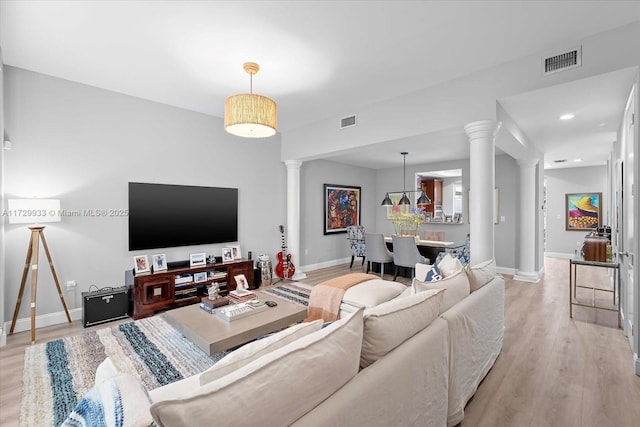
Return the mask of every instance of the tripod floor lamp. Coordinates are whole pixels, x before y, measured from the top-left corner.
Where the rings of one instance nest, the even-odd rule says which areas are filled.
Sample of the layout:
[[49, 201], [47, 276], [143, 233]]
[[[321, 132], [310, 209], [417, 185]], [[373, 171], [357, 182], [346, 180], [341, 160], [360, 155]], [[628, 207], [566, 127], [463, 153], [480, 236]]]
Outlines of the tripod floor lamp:
[[56, 287], [68, 321], [72, 322], [70, 317], [44, 234], [44, 227], [39, 223], [48, 222], [60, 222], [60, 201], [53, 199], [9, 199], [8, 203], [10, 224], [26, 223], [37, 224], [29, 227], [31, 235], [18, 296], [10, 329], [9, 335], [13, 334], [24, 293], [27, 277], [31, 270], [31, 297], [30, 301], [31, 321], [31, 342], [35, 344], [35, 326], [37, 283], [39, 266], [39, 248], [41, 240], [45, 251]]

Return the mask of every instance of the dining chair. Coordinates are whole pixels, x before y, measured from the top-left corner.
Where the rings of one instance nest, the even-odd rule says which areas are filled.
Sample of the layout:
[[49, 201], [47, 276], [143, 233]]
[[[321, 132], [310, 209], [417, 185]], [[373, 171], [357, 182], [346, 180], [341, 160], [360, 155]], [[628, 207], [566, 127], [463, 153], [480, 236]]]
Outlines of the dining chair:
[[382, 234], [364, 233], [365, 241], [365, 245], [367, 264], [367, 274], [369, 271], [372, 263], [379, 263], [381, 267], [380, 277], [383, 278], [384, 274], [384, 264], [393, 262], [393, 254], [388, 250]]
[[392, 235], [393, 251], [393, 260], [395, 267], [393, 280], [395, 281], [397, 277], [399, 267], [411, 268], [411, 278], [413, 278], [415, 271], [415, 263], [429, 264], [430, 260], [419, 253], [414, 236], [402, 236]]
[[351, 252], [351, 259], [350, 268], [352, 268], [355, 257], [362, 257], [362, 264], [363, 266], [366, 256], [365, 248], [364, 231], [364, 226], [360, 225], [356, 225], [354, 226], [347, 226], [347, 238], [350, 244]]

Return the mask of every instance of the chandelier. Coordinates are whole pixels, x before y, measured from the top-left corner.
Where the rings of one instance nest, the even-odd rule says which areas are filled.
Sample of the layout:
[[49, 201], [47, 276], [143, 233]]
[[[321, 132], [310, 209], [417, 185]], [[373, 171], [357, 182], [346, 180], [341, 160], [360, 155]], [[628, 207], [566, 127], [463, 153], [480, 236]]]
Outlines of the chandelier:
[[[398, 205], [410, 205], [411, 203], [407, 196], [407, 192], [411, 193], [420, 192], [421, 194], [417, 200], [416, 204], [421, 205], [427, 205], [431, 204], [431, 200], [427, 197], [423, 190], [414, 190], [406, 191], [406, 156], [409, 152], [402, 152], [399, 154], [403, 155], [403, 194], [401, 199], [399, 200]], [[394, 204], [389, 196], [389, 192], [387, 192], [386, 195], [381, 204], [383, 206], [393, 206]]]

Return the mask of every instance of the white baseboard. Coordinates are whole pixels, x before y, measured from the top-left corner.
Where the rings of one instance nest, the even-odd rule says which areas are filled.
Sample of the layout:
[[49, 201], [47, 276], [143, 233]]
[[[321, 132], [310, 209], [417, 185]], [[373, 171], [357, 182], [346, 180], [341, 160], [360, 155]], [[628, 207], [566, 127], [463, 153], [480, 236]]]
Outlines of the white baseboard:
[[517, 270], [515, 268], [511, 268], [501, 267], [496, 266], [496, 273], [510, 275], [512, 276], [515, 275]]
[[576, 254], [572, 253], [563, 253], [549, 252], [545, 252], [544, 255], [546, 257], [553, 258], [570, 259]]
[[[324, 262], [316, 264], [306, 265], [302, 267], [301, 267], [303, 271], [311, 271], [319, 269], [324, 268], [335, 266], [350, 262], [351, 258], [349, 256], [348, 258], [338, 259]], [[355, 264], [357, 260], [353, 262]]]
[[[66, 323], [67, 319], [64, 311], [59, 311], [61, 312], [52, 313], [36, 316], [36, 329], [59, 324]], [[14, 333], [26, 331], [31, 331], [31, 322], [30, 318], [19, 318], [16, 322], [14, 330]], [[82, 319], [82, 309], [79, 308], [68, 310], [72, 321]], [[3, 330], [9, 330], [12, 322], [5, 322]]]

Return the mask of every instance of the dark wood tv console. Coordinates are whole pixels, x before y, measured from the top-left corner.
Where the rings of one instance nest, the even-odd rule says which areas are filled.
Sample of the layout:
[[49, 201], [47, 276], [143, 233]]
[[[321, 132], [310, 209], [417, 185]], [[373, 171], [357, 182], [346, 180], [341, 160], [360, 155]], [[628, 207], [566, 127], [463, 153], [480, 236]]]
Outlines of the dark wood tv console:
[[206, 295], [208, 287], [213, 283], [218, 283], [220, 295], [225, 296], [230, 291], [236, 288], [235, 276], [242, 274], [246, 277], [249, 288], [253, 289], [254, 279], [253, 260], [238, 260], [236, 261], [224, 262], [195, 267], [176, 268], [152, 273], [144, 273], [133, 276], [133, 282], [127, 284], [133, 286], [133, 318], [138, 319], [150, 316], [157, 312], [190, 304], [199, 303], [202, 296]]

